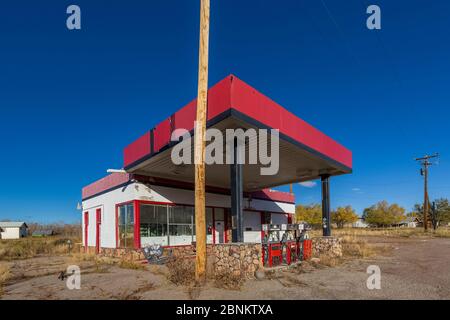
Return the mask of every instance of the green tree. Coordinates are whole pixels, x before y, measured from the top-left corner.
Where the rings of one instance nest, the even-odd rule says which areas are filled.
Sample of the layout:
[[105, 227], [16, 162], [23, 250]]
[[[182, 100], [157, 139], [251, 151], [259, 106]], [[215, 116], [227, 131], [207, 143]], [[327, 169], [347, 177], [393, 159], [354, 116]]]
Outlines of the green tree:
[[364, 209], [363, 216], [366, 222], [372, 225], [376, 225], [377, 227], [390, 226], [398, 224], [406, 218], [405, 213], [405, 209], [397, 204], [389, 205], [388, 201], [382, 201], [368, 208]]
[[[433, 228], [436, 230], [440, 225], [445, 224], [450, 222], [450, 204], [448, 199], [444, 198], [440, 198], [433, 201], [430, 205], [430, 210], [428, 214], [428, 220], [432, 222]], [[412, 211], [408, 215], [409, 217], [413, 217], [417, 219], [417, 221], [423, 224], [423, 204], [415, 204]], [[434, 210], [433, 209], [432, 203], [435, 203]]]
[[441, 198], [434, 201], [432, 206], [431, 207], [431, 218], [433, 226], [433, 229], [436, 230], [441, 224], [450, 222], [450, 207], [449, 200], [444, 198]]
[[320, 226], [322, 223], [322, 214], [321, 205], [317, 204], [313, 204], [309, 205], [297, 205], [296, 208], [296, 221], [303, 221], [308, 223], [313, 226]]
[[354, 210], [351, 206], [347, 206], [343, 207], [338, 207], [336, 210], [332, 211], [331, 216], [332, 222], [336, 223], [337, 227], [339, 228], [343, 228], [346, 223], [352, 223], [357, 221], [358, 217]]

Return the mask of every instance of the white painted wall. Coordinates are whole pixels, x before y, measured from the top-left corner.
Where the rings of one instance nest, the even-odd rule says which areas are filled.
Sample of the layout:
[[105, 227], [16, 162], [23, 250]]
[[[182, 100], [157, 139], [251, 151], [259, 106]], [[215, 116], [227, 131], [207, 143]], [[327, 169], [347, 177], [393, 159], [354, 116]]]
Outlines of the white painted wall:
[[96, 211], [99, 207], [101, 210], [101, 215], [102, 219], [100, 236], [100, 246], [107, 248], [116, 248], [116, 213], [115, 209], [117, 204], [129, 201], [134, 200], [136, 192], [134, 182], [122, 188], [119, 188], [109, 192], [84, 201], [83, 202], [83, 208], [82, 212], [83, 218], [83, 228], [82, 232], [83, 238], [83, 246], [84, 244], [84, 228], [85, 224], [84, 217], [84, 212], [89, 212], [88, 239], [88, 246], [95, 246], [96, 236], [95, 232], [96, 230]]
[[[255, 243], [260, 243], [261, 241], [261, 212], [245, 211], [243, 212], [244, 216], [244, 242]], [[250, 232], [246, 230], [251, 229]]]
[[[100, 246], [107, 248], [116, 248], [116, 205], [122, 203], [134, 200], [145, 200], [150, 201], [194, 205], [194, 191], [158, 186], [148, 186], [141, 183], [133, 182], [126, 186], [95, 197], [87, 200], [83, 201], [82, 220], [82, 225], [83, 245], [85, 245], [84, 227], [85, 225], [84, 216], [84, 212], [89, 212], [88, 239], [88, 246], [96, 246], [96, 210], [100, 207], [102, 216]], [[287, 217], [285, 213], [295, 213], [295, 205], [262, 200], [257, 199], [253, 199], [250, 203], [252, 209], [255, 210], [277, 212], [281, 214], [272, 214], [272, 220], [276, 217], [274, 223], [287, 223]], [[206, 206], [221, 207], [229, 208], [231, 205], [229, 196], [220, 194], [216, 194], [206, 193]], [[260, 217], [259, 212], [246, 212], [244, 215], [244, 221], [255, 227], [260, 224]], [[244, 233], [244, 240], [250, 242], [260, 242], [260, 225], [258, 230]], [[175, 245], [181, 243], [191, 242], [190, 236], [185, 239], [176, 239], [172, 236], [170, 240], [170, 245]], [[141, 238], [142, 245], [153, 243], [151, 239]], [[212, 243], [212, 235], [208, 235], [208, 243]], [[165, 240], [160, 239], [159, 243], [166, 245]], [[248, 205], [248, 201], [244, 198], [244, 205]]]
[[[159, 186], [151, 186], [151, 188], [141, 183], [137, 183], [137, 200], [144, 200], [162, 202], [169, 202], [183, 204], [194, 205], [194, 191], [190, 190], [177, 189]], [[256, 210], [285, 213], [295, 213], [295, 204], [282, 203], [257, 199], [253, 199], [250, 203], [252, 209]], [[206, 196], [206, 206], [223, 207], [230, 208], [231, 206], [230, 197], [227, 195], [207, 193]], [[244, 197], [244, 206], [248, 204], [248, 199]]]

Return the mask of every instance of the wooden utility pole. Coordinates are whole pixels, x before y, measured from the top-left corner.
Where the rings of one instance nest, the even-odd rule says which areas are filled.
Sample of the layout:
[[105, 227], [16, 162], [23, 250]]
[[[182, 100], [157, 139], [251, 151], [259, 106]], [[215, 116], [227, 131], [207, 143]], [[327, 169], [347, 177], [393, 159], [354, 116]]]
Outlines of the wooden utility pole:
[[423, 208], [424, 214], [423, 212], [424, 218], [423, 216], [424, 227], [424, 231], [427, 231], [428, 229], [428, 213], [429, 209], [428, 196], [428, 161], [425, 161], [424, 168], [424, 203]]
[[195, 217], [196, 239], [196, 259], [195, 278], [198, 283], [204, 282], [206, 274], [206, 241], [205, 194], [205, 146], [206, 128], [207, 106], [208, 80], [208, 56], [209, 34], [210, 6], [210, 0], [201, 0], [200, 23], [199, 58], [198, 81], [197, 111], [196, 116], [194, 157], [195, 159]]
[[429, 160], [429, 159], [439, 157], [438, 153], [433, 154], [435, 155], [426, 155], [423, 157], [414, 159], [417, 161], [420, 161], [422, 166], [421, 171], [421, 175], [425, 176], [424, 177], [424, 196], [423, 213], [423, 217], [424, 231], [426, 232], [428, 229], [428, 216], [429, 208], [428, 187], [428, 167], [432, 164]]

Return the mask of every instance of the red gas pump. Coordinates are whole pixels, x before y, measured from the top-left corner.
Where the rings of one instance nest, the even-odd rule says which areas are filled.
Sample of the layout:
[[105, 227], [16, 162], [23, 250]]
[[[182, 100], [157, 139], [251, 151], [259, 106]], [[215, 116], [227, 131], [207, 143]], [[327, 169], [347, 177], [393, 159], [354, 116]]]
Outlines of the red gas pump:
[[262, 249], [263, 263], [265, 267], [272, 267], [282, 265], [282, 264], [289, 265], [302, 259], [303, 255], [303, 241], [300, 241], [306, 232], [305, 224], [283, 224], [279, 225], [269, 224], [263, 224], [262, 227], [263, 234], [262, 241]]

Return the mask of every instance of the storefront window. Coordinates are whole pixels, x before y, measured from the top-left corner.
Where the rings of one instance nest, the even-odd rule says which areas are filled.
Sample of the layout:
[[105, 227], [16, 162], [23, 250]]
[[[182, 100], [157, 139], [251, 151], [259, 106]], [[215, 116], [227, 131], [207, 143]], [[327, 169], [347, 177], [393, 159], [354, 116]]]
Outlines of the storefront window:
[[130, 204], [125, 204], [118, 207], [118, 225], [119, 247], [124, 248], [130, 248], [134, 247], [134, 206], [131, 202]]
[[[195, 211], [193, 206], [179, 206], [144, 204], [140, 204], [140, 228], [141, 246], [156, 244], [165, 246], [170, 245], [184, 245], [191, 244], [195, 239]], [[212, 208], [206, 208], [206, 223], [207, 243], [213, 243], [213, 212]]]
[[168, 236], [167, 211], [167, 206], [163, 205], [158, 205], [140, 204], [140, 229], [141, 245], [155, 244], [168, 245], [167, 234]]
[[194, 239], [195, 229], [194, 212], [194, 208], [189, 206], [170, 206], [169, 209], [169, 241], [170, 245], [181, 245], [190, 244]]
[[213, 209], [211, 208], [206, 208], [206, 228], [207, 242], [208, 244], [212, 244], [213, 242]]

